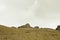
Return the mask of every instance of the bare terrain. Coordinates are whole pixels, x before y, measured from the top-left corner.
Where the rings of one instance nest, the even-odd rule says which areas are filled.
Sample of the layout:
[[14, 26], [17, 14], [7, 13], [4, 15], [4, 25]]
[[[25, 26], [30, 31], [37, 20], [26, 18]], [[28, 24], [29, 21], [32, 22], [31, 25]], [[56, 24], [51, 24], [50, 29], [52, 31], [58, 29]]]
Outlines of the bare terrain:
[[22, 26], [21, 26], [17, 28], [13, 27], [8, 27], [1, 25], [0, 26], [0, 40], [60, 40], [60, 31], [48, 28], [42, 28], [34, 27], [36, 28], [29, 27], [31, 26], [27, 24]]

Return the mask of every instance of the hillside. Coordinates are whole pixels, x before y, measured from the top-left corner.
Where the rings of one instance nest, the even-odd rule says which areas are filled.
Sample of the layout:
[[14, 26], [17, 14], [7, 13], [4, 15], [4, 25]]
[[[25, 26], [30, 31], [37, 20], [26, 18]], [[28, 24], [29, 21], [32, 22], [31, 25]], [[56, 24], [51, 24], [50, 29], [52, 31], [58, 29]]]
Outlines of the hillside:
[[[26, 25], [25, 24], [23, 28], [23, 25], [21, 29], [21, 27], [19, 28], [13, 28], [15, 27], [10, 28], [2, 25], [0, 25], [0, 40], [60, 40], [60, 32], [56, 30], [47, 28], [37, 28], [27, 27], [25, 28]], [[28, 24], [28, 26], [29, 26], [29, 25]]]

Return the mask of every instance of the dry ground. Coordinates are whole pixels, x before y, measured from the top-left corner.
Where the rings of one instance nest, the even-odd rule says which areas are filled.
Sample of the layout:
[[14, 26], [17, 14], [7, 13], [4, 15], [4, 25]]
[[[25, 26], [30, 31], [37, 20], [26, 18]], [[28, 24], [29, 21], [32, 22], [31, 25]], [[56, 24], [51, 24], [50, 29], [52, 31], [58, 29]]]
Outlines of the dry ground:
[[0, 25], [0, 40], [60, 40], [60, 32], [56, 30], [45, 28], [39, 28], [41, 29], [37, 28], [11, 28]]

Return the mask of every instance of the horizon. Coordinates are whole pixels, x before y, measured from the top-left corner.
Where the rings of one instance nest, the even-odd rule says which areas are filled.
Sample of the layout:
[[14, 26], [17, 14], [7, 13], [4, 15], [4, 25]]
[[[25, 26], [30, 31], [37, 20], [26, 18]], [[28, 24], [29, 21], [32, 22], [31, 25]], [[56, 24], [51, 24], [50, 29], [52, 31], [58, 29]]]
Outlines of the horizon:
[[39, 26], [40, 27], [41, 26], [43, 28], [53, 28], [54, 29], [58, 26], [56, 25], [60, 25], [60, 7], [59, 3], [60, 5], [60, 0], [0, 0], [0, 24], [11, 26], [18, 26], [26, 24], [26, 23], [30, 23], [32, 27], [33, 26]]
[[[1, 25], [8, 27], [14, 27], [19, 28], [17, 27], [22, 26], [28, 24], [32, 27], [34, 28], [34, 27], [38, 25], [34, 25], [34, 26], [29, 23], [26, 23], [21, 25], [15, 26], [8, 25], [0, 24]], [[37, 26], [40, 28], [45, 28], [56, 29], [58, 25], [56, 25], [56, 28], [45, 27]]]

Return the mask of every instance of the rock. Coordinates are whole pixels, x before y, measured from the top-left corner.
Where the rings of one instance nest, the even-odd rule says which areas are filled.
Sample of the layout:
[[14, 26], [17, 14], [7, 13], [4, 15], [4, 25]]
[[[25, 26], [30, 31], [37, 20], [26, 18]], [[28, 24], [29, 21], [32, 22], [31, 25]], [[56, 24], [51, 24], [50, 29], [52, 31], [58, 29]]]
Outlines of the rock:
[[56, 30], [60, 30], [60, 25], [58, 25], [56, 29]]
[[11, 28], [17, 28], [13, 26], [12, 26]]
[[29, 23], [26, 24], [18, 27], [19, 28], [32, 28]]
[[35, 26], [34, 28], [39, 28], [39, 26]]

